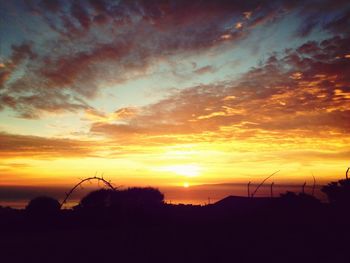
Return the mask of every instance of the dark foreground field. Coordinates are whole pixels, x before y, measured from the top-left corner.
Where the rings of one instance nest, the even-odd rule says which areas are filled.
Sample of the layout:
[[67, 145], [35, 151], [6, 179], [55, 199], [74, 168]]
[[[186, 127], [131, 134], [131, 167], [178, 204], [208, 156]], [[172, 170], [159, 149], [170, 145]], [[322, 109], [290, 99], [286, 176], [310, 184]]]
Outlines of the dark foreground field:
[[0, 209], [0, 262], [150, 262], [331, 262], [350, 262], [350, 225], [349, 206], [342, 204], [324, 204], [309, 196], [290, 194], [278, 198], [253, 198], [229, 197], [215, 204], [206, 206], [164, 205], [165, 204], [137, 206], [83, 206], [70, 210], [49, 211]]

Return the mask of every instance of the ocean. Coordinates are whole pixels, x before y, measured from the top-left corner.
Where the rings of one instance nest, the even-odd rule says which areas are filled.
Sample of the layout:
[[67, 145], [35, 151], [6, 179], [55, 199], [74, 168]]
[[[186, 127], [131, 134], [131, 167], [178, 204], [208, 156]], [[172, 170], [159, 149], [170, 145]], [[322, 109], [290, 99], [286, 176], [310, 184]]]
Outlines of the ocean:
[[[246, 184], [239, 184], [231, 183], [229, 184], [216, 184], [198, 185], [186, 187], [170, 186], [159, 187], [158, 189], [164, 194], [166, 203], [179, 204], [188, 204], [201, 205], [212, 204], [230, 195], [241, 196], [248, 196], [248, 189]], [[57, 199], [61, 202], [65, 198], [65, 193], [69, 191], [69, 187], [51, 187], [19, 186], [0, 186], [0, 206], [7, 206], [20, 209], [25, 207], [30, 200], [38, 196], [50, 196]], [[65, 206], [68, 208], [78, 204], [81, 199], [87, 194], [92, 191], [99, 189], [99, 188], [87, 186], [87, 187], [79, 188], [73, 193]], [[302, 192], [302, 185], [284, 185], [275, 184], [273, 187], [272, 196], [276, 197], [288, 191], [297, 192]], [[271, 196], [271, 190], [270, 185], [265, 184], [255, 194], [256, 197]], [[326, 197], [321, 191], [321, 185], [315, 185], [314, 196], [322, 201], [326, 201]], [[313, 190], [313, 185], [306, 185], [304, 189], [305, 193], [312, 194]], [[254, 192], [257, 186], [256, 184], [250, 184], [250, 193]]]

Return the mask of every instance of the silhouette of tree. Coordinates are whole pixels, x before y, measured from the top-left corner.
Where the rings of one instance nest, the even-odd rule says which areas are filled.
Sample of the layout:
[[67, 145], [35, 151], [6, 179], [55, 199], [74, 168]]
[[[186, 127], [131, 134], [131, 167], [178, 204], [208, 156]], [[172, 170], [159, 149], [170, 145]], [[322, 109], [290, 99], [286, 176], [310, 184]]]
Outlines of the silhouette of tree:
[[50, 215], [58, 213], [60, 210], [60, 203], [56, 199], [49, 197], [45, 196], [41, 196], [35, 198], [30, 201], [26, 207], [26, 211], [32, 214], [43, 215]]
[[163, 203], [164, 199], [164, 195], [157, 189], [149, 187], [143, 188], [134, 187], [123, 190], [101, 189], [90, 193], [81, 200], [77, 208], [90, 209], [114, 208], [125, 207], [139, 207], [159, 205]]
[[83, 197], [78, 206], [78, 208], [93, 209], [98, 209], [107, 208], [111, 206], [115, 203], [117, 202], [117, 195], [119, 195], [119, 191], [108, 189], [102, 189], [91, 192], [84, 197]]
[[121, 192], [122, 196], [122, 199], [124, 203], [132, 205], [144, 206], [153, 205], [159, 205], [163, 203], [164, 199], [164, 195], [157, 189], [149, 187], [145, 188], [132, 187], [134, 188], [129, 188]]
[[304, 193], [297, 193], [288, 191], [284, 194], [281, 194], [280, 197], [282, 200], [291, 203], [298, 204], [315, 204], [320, 202], [319, 200], [312, 195], [311, 195]]
[[325, 193], [332, 204], [344, 206], [345, 205], [350, 205], [350, 181], [348, 177], [349, 167], [346, 172], [346, 179], [342, 179], [336, 182], [332, 182], [323, 187], [322, 187], [321, 191]]

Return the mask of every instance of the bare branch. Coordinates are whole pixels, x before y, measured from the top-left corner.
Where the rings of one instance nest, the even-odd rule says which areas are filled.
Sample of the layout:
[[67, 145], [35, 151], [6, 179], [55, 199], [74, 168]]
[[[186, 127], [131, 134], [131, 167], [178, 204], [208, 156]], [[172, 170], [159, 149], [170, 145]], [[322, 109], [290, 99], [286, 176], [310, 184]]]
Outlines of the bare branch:
[[313, 181], [312, 195], [313, 196], [314, 196], [316, 184], [316, 180], [314, 175], [312, 171]]
[[272, 182], [270, 186], [270, 195], [272, 199], [273, 196], [273, 190], [274, 182]]
[[279, 169], [278, 171], [277, 171], [273, 173], [267, 177], [260, 183], [252, 194], [251, 197], [255, 197], [254, 196], [258, 190], [265, 182], [267, 180], [274, 175], [280, 171]]
[[251, 181], [249, 181], [247, 186], [248, 192], [248, 197], [250, 197], [250, 187]]
[[302, 186], [302, 192], [304, 195], [305, 192], [306, 180]]

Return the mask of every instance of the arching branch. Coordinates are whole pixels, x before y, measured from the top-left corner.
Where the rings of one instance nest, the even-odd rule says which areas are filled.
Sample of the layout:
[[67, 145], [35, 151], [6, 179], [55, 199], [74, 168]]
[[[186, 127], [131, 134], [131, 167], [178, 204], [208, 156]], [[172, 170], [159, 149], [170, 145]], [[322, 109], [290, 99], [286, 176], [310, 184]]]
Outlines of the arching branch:
[[90, 182], [90, 180], [96, 180], [103, 183], [108, 187], [113, 190], [116, 190], [116, 188], [108, 181], [103, 178], [103, 175], [102, 177], [98, 177], [95, 175], [94, 177], [90, 177], [83, 179], [82, 179], [68, 192], [66, 194], [65, 198], [60, 205], [62, 209], [63, 206], [67, 201], [72, 193], [80, 186], [85, 182], [87, 181]]

